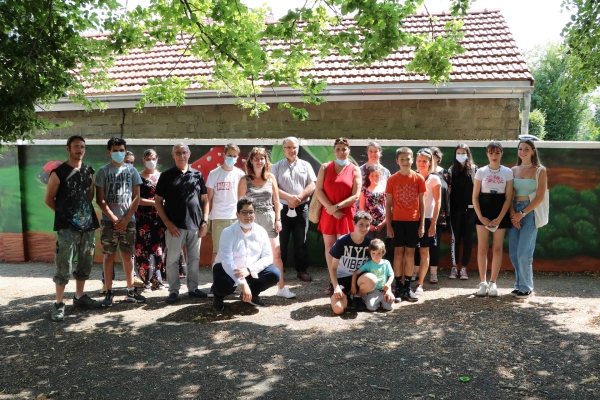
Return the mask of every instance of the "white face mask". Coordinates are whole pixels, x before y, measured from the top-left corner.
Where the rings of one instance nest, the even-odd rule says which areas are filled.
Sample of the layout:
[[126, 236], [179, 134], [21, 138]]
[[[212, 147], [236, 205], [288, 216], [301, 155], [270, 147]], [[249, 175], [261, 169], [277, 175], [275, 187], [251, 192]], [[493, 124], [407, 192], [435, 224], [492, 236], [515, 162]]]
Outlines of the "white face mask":
[[296, 209], [290, 208], [289, 207], [287, 214], [288, 217], [293, 218], [297, 216], [297, 214], [295, 210]]
[[467, 161], [468, 157], [468, 155], [466, 154], [457, 154], [456, 156], [456, 160], [461, 163], [463, 163]]
[[157, 164], [157, 161], [153, 160], [148, 160], [144, 162], [146, 163], [145, 164], [146, 168], [151, 169], [155, 169]]
[[247, 224], [243, 224], [245, 223], [240, 222], [240, 226], [244, 229], [248, 229], [252, 228], [253, 223]]

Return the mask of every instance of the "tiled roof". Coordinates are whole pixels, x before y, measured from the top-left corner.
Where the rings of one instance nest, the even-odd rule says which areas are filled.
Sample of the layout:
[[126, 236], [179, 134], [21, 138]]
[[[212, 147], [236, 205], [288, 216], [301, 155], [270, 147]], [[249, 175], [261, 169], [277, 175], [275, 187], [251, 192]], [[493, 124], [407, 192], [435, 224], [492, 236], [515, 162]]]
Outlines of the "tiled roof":
[[[452, 60], [453, 70], [451, 77], [452, 82], [530, 81], [533, 85], [533, 78], [503, 17], [499, 10], [485, 10], [483, 11], [471, 11], [464, 19], [465, 36], [461, 43], [466, 52]], [[114, 67], [110, 69], [109, 77], [118, 82], [118, 86], [114, 87], [109, 94], [139, 93], [150, 77], [165, 77], [171, 75], [181, 77], [210, 76], [213, 63], [201, 61], [189, 55], [181, 55], [186, 46], [183, 41], [176, 45], [159, 44], [147, 53], [141, 50], [132, 50], [128, 55], [117, 57]], [[380, 84], [428, 83], [428, 77], [407, 72], [404, 67], [412, 59], [413, 54], [410, 48], [405, 47], [394, 52], [384, 60], [367, 67], [354, 67], [350, 65], [350, 57], [333, 54], [323, 59], [317, 60], [312, 69], [305, 71], [319, 78], [326, 78], [328, 86]], [[430, 28], [428, 16], [423, 14], [409, 17], [405, 20], [404, 27], [414, 33], [427, 32]], [[437, 14], [438, 22], [434, 24], [434, 30], [441, 33], [443, 25], [452, 18], [447, 14]], [[351, 18], [332, 30], [343, 30], [356, 23]], [[286, 42], [275, 42], [275, 48], [286, 48]], [[198, 84], [192, 84], [189, 90], [199, 90]], [[92, 95], [101, 93], [88, 89], [87, 93]]]

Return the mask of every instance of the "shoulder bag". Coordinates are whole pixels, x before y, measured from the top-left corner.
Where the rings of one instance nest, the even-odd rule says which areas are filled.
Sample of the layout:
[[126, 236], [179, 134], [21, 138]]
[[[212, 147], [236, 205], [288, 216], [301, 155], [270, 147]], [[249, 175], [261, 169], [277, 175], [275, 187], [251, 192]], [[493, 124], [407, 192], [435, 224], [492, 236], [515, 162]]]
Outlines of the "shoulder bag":
[[[318, 224], [320, 220], [320, 217], [322, 209], [322, 204], [318, 198], [315, 193], [313, 193], [312, 198], [309, 205], [309, 221], [315, 223], [313, 224]], [[325, 167], [324, 172], [325, 175], [326, 171], [327, 167]]]
[[[549, 217], [549, 191], [546, 187], [544, 198], [542, 202], [534, 209], [534, 212], [536, 228], [540, 228], [544, 226], [548, 223]], [[536, 173], [536, 186], [539, 185], [538, 178], [539, 178], [539, 174], [542, 168], [538, 166]], [[530, 201], [533, 201], [536, 197], [537, 190], [529, 195]]]

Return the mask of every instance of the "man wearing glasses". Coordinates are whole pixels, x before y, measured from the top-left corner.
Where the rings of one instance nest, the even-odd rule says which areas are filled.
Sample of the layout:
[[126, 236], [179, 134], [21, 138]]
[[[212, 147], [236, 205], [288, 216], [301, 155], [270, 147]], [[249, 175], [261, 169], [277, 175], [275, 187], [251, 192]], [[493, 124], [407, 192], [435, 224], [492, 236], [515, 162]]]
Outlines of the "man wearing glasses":
[[298, 158], [299, 145], [296, 137], [288, 137], [283, 140], [283, 148], [286, 158], [273, 165], [271, 172], [276, 178], [279, 189], [279, 197], [283, 207], [281, 212], [282, 228], [280, 233], [281, 253], [284, 266], [287, 262], [288, 244], [292, 234], [294, 246], [294, 261], [298, 279], [305, 282], [312, 281], [311, 277], [307, 272], [308, 260], [306, 244], [306, 235], [308, 227], [308, 202], [315, 189], [316, 176], [310, 163]]
[[188, 163], [191, 153], [188, 146], [183, 143], [178, 143], [173, 147], [172, 156], [175, 162], [174, 166], [161, 174], [158, 180], [155, 195], [155, 208], [167, 228], [166, 236], [167, 256], [166, 264], [167, 278], [170, 292], [166, 302], [173, 303], [177, 301], [180, 287], [179, 274], [179, 257], [182, 246], [186, 247], [188, 271], [187, 276], [187, 282], [188, 296], [196, 298], [206, 298], [207, 294], [199, 289], [199, 262], [201, 238], [207, 234], [207, 218], [209, 210], [209, 203], [205, 183], [201, 172], [191, 168]]
[[222, 311], [224, 307], [224, 297], [233, 293], [236, 287], [240, 286], [242, 300], [256, 306], [265, 306], [264, 301], [259, 297], [260, 293], [269, 288], [276, 285], [280, 278], [279, 270], [273, 264], [273, 257], [269, 238], [266, 230], [254, 222], [255, 214], [253, 200], [247, 197], [243, 197], [238, 200], [236, 208], [236, 214], [238, 221], [232, 225], [224, 229], [220, 240], [219, 249], [213, 267], [213, 308], [217, 311]]

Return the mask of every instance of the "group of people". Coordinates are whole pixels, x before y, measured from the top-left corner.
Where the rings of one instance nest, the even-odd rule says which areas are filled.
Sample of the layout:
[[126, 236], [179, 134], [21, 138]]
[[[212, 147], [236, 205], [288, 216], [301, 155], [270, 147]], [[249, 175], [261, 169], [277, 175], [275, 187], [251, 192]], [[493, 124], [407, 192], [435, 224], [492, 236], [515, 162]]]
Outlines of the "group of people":
[[[293, 239], [293, 257], [298, 279], [311, 282], [306, 244], [309, 204], [314, 195], [321, 205], [318, 229], [322, 234], [331, 281], [326, 293], [330, 295], [333, 312], [340, 315], [349, 304], [391, 310], [395, 301], [417, 301], [429, 268], [431, 283], [437, 283], [441, 227], [452, 227], [452, 278], [468, 279], [466, 269], [470, 256], [471, 237], [476, 224], [479, 243], [478, 259], [481, 281], [476, 295], [498, 296], [495, 282], [501, 263], [503, 238], [507, 227], [514, 226], [509, 235], [511, 259], [517, 272], [514, 295], [521, 298], [529, 296], [533, 288], [531, 268], [536, 232], [533, 210], [542, 200], [547, 178], [532, 141], [520, 142], [518, 165], [511, 170], [500, 165], [502, 146], [494, 141], [487, 147], [489, 166], [476, 169], [468, 145], [457, 145], [453, 166], [447, 171], [440, 167], [442, 152], [437, 148], [423, 148], [416, 153], [417, 172], [412, 170], [413, 152], [404, 146], [395, 153], [400, 170], [394, 174], [380, 164], [382, 148], [376, 141], [367, 146], [368, 162], [360, 167], [350, 161], [350, 145], [344, 137], [334, 141], [335, 160], [322, 165], [316, 176], [310, 164], [298, 158], [299, 140], [291, 136], [282, 141], [285, 158], [272, 165], [264, 147], [252, 148], [243, 171], [235, 166], [241, 150], [233, 143], [225, 145], [222, 163], [205, 177], [189, 165], [190, 148], [182, 142], [172, 147], [173, 167], [161, 173], [157, 171], [158, 155], [152, 148], [143, 152], [143, 171], [139, 173], [127, 159], [133, 155], [122, 138], [111, 138], [106, 145], [110, 162], [99, 169], [94, 181], [94, 169], [82, 163], [86, 141], [79, 135], [67, 139], [68, 160], [50, 173], [45, 202], [55, 213], [54, 228], [57, 232], [55, 285], [57, 296], [50, 315], [53, 321], [65, 319], [64, 289], [72, 273], [76, 281], [74, 307], [92, 308], [113, 306], [114, 294], [112, 284], [116, 254], [120, 252], [127, 284], [124, 301], [139, 303], [146, 300], [134, 285], [134, 267], [146, 290], [163, 290], [165, 274], [168, 285], [167, 303], [177, 302], [180, 289], [180, 259], [183, 249], [188, 267], [186, 278], [188, 296], [198, 298], [213, 297], [213, 309], [224, 310], [224, 298], [240, 287], [242, 300], [256, 306], [265, 305], [259, 293], [277, 284], [277, 295], [288, 299], [297, 296], [285, 286], [283, 269], [288, 260], [288, 243]], [[94, 255], [94, 231], [101, 226], [105, 296], [101, 303], [84, 294], [84, 285], [90, 274]], [[208, 293], [199, 289], [200, 240], [208, 233], [209, 221], [213, 240], [213, 283]], [[486, 279], [489, 232], [493, 232], [492, 274], [489, 284]], [[102, 214], [99, 222], [92, 206], [94, 196]], [[461, 240], [465, 244], [461, 267], [457, 261]], [[392, 263], [385, 259], [386, 247], [393, 247]], [[538, 196], [530, 202], [528, 195], [534, 190]], [[414, 291], [410, 281], [417, 281]]]

